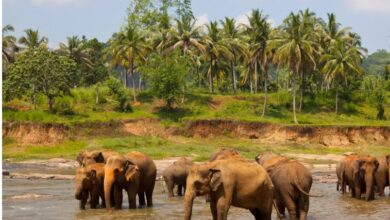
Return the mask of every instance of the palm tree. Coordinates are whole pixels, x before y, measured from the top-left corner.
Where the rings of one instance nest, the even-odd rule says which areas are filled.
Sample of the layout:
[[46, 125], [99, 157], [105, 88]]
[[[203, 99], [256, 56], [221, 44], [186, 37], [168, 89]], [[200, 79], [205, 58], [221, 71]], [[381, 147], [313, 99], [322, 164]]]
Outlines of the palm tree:
[[137, 62], [140, 62], [146, 58], [146, 52], [149, 48], [149, 46], [146, 42], [145, 38], [137, 28], [132, 26], [129, 24], [124, 31], [118, 33], [112, 41], [110, 47], [109, 51], [111, 58], [112, 65], [118, 65], [122, 66], [125, 70], [125, 86], [127, 86], [127, 74], [131, 75], [132, 81], [132, 86], [133, 96], [134, 102], [137, 102], [136, 93], [135, 89], [134, 72], [137, 68]]
[[39, 32], [38, 30], [37, 30], [28, 29], [24, 31], [26, 35], [27, 36], [24, 36], [19, 39], [19, 43], [28, 49], [34, 49], [38, 47], [42, 44], [47, 44], [48, 40], [46, 37], [40, 37]]
[[9, 63], [13, 61], [15, 57], [15, 54], [18, 49], [18, 48], [16, 45], [16, 39], [15, 37], [11, 35], [7, 35], [8, 32], [12, 32], [14, 31], [14, 27], [10, 25], [6, 25], [6, 26], [2, 28], [2, 37], [3, 35], [2, 42], [2, 59], [5, 63]]
[[254, 67], [254, 74], [253, 78], [254, 82], [254, 92], [257, 93], [258, 87], [258, 66], [260, 65], [264, 67], [265, 63], [267, 59], [267, 41], [269, 37], [270, 31], [270, 26], [268, 22], [267, 23], [268, 16], [264, 16], [260, 10], [256, 9], [255, 11], [254, 9], [249, 17], [248, 15], [249, 25], [245, 25], [245, 32], [248, 37], [247, 41], [248, 41], [252, 61], [251, 61]]
[[194, 49], [199, 51], [204, 52], [205, 48], [201, 41], [200, 31], [200, 27], [196, 27], [195, 24], [195, 20], [194, 20], [190, 17], [185, 16], [180, 19], [176, 19], [176, 28], [175, 33], [174, 33], [170, 43], [172, 45], [171, 49], [181, 48], [182, 53], [187, 54], [190, 50]]
[[225, 19], [221, 21], [222, 26], [222, 30], [221, 30], [223, 38], [224, 44], [228, 46], [232, 55], [232, 59], [230, 60], [230, 64], [232, 79], [232, 86], [234, 94], [236, 93], [237, 89], [237, 76], [235, 71], [235, 67], [237, 59], [237, 57], [239, 53], [243, 53], [243, 43], [239, 36], [240, 32], [239, 33], [239, 28], [237, 27], [236, 22], [234, 18], [231, 18], [225, 17]]
[[64, 55], [69, 57], [74, 60], [77, 64], [84, 64], [88, 67], [92, 67], [92, 61], [90, 60], [90, 56], [89, 54], [90, 50], [84, 46], [84, 43], [76, 36], [70, 36], [72, 37], [67, 37], [67, 43], [60, 43], [58, 51], [61, 55]]
[[271, 40], [268, 42], [271, 48], [275, 49], [273, 60], [276, 64], [284, 66], [290, 69], [292, 73], [293, 99], [293, 115], [294, 123], [298, 123], [296, 116], [296, 77], [299, 76], [299, 73], [302, 68], [302, 58], [304, 57], [315, 65], [314, 55], [317, 53], [317, 43], [310, 39], [308, 35], [304, 33], [301, 27], [301, 18], [299, 14], [291, 13], [282, 26], [281, 29], [273, 32]]
[[218, 69], [218, 63], [221, 57], [225, 55], [229, 57], [233, 56], [232, 55], [231, 52], [228, 48], [223, 42], [221, 37], [221, 33], [219, 29], [218, 28], [218, 24], [215, 20], [215, 22], [211, 21], [210, 23], [206, 25], [207, 30], [207, 34], [204, 38], [204, 42], [206, 46], [206, 49], [205, 54], [207, 58], [205, 59], [209, 60], [209, 67], [207, 72], [209, 77], [209, 86], [210, 94], [213, 94], [213, 79], [214, 75]]
[[325, 54], [322, 58], [322, 61], [325, 63], [322, 71], [325, 75], [325, 79], [328, 84], [331, 84], [334, 80], [336, 89], [335, 106], [335, 113], [338, 114], [338, 104], [339, 86], [342, 81], [347, 82], [347, 74], [362, 74], [364, 70], [360, 67], [361, 57], [357, 48], [349, 45], [343, 40], [338, 40], [333, 43], [331, 48], [329, 50], [329, 54]]

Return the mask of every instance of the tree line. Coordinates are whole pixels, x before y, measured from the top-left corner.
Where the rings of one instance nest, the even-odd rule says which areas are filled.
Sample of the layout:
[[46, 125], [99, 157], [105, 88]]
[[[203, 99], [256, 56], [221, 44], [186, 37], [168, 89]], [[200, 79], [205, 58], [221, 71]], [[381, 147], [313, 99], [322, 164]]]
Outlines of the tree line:
[[[251, 10], [246, 24], [240, 24], [233, 18], [226, 17], [218, 21], [212, 21], [199, 27], [192, 12], [190, 0], [136, 0], [131, 3], [128, 9], [127, 21], [105, 44], [93, 39], [89, 40], [84, 37], [80, 39], [76, 36], [68, 37], [66, 43], [61, 43], [57, 49], [49, 50], [46, 45], [49, 39], [40, 36], [37, 30], [26, 30], [25, 35], [18, 40], [8, 33], [14, 30], [12, 26], [3, 27], [3, 73], [5, 96], [8, 100], [22, 94], [44, 93], [48, 98], [50, 109], [52, 97], [67, 93], [71, 87], [99, 85], [111, 75], [121, 76], [125, 89], [131, 84], [133, 102], [137, 102], [137, 95], [145, 84], [160, 98], [164, 98], [170, 107], [191, 89], [207, 89], [209, 93], [235, 94], [239, 92], [262, 93], [263, 105], [261, 116], [266, 116], [268, 93], [284, 89], [292, 94], [292, 107], [294, 123], [298, 123], [296, 112], [305, 109], [304, 97], [322, 92], [334, 94], [334, 113], [339, 114], [340, 91], [350, 93], [363, 87], [374, 91], [378, 107], [378, 119], [384, 119], [385, 91], [389, 90], [390, 60], [383, 68], [383, 73], [367, 79], [364, 75], [367, 69], [363, 64], [367, 51], [362, 45], [360, 36], [347, 27], [343, 27], [337, 20], [335, 14], [330, 13], [324, 20], [308, 9], [290, 13], [278, 27], [272, 27], [267, 16], [258, 9]], [[139, 77], [136, 83], [136, 73]]]

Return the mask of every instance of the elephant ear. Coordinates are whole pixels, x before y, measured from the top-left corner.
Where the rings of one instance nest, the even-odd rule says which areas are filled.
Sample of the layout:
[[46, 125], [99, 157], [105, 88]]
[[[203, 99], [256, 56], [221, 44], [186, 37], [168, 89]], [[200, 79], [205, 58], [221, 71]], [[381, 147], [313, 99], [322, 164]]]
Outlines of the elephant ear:
[[96, 170], [92, 169], [89, 173], [89, 177], [94, 178], [96, 177]]
[[98, 152], [96, 156], [95, 155], [94, 160], [98, 163], [104, 163], [105, 161], [104, 162], [104, 157], [102, 152]]
[[210, 184], [212, 191], [215, 191], [221, 186], [222, 182], [221, 171], [218, 169], [210, 169], [211, 175]]

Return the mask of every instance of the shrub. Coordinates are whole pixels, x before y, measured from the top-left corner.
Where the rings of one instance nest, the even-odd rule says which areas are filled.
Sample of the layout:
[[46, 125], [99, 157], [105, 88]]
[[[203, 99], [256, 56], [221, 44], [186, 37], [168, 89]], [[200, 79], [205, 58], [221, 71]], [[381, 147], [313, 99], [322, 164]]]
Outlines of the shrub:
[[55, 98], [55, 100], [53, 108], [54, 112], [61, 115], [72, 115], [75, 113], [73, 109], [73, 101], [71, 97], [67, 96], [62, 96], [64, 97], [59, 97]]
[[114, 95], [115, 99], [119, 104], [116, 109], [121, 112], [132, 112], [132, 107], [129, 101], [129, 97], [125, 90], [122, 86], [121, 82], [117, 79], [112, 77], [110, 79], [106, 81], [106, 84], [112, 94]]

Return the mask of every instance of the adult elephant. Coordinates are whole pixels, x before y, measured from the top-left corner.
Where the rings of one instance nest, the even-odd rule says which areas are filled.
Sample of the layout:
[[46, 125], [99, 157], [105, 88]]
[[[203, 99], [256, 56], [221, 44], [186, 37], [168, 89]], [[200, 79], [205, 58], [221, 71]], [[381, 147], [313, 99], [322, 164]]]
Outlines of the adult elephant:
[[137, 192], [139, 199], [139, 206], [141, 207], [145, 206], [145, 196], [146, 198], [146, 204], [149, 208], [153, 206], [153, 194], [157, 173], [156, 165], [152, 159], [146, 155], [142, 153], [137, 151], [133, 151], [125, 155], [126, 158], [138, 166], [140, 174], [139, 181], [139, 187]]
[[102, 150], [104, 151], [99, 150], [95, 150], [93, 151], [86, 151], [80, 152], [76, 158], [76, 160], [79, 164], [82, 167], [86, 166], [90, 164], [97, 163], [106, 163], [107, 160], [110, 156], [119, 155], [117, 152], [109, 150]]
[[145, 206], [145, 197], [146, 195], [147, 205], [149, 207], [153, 206], [152, 196], [156, 178], [156, 167], [153, 161], [147, 156], [139, 152], [135, 151], [122, 156], [113, 156], [109, 157], [105, 167], [105, 172], [104, 189], [107, 209], [111, 209], [110, 199], [113, 192], [115, 209], [122, 209], [122, 192], [124, 188], [127, 191], [129, 203], [129, 208], [132, 209], [136, 208], [136, 197], [138, 194], [139, 202], [139, 206], [141, 207]]
[[104, 183], [104, 193], [106, 208], [110, 211], [113, 205], [117, 209], [122, 209], [123, 194], [123, 190], [127, 190], [129, 204], [129, 208], [136, 208], [136, 200], [137, 190], [140, 184], [140, 171], [137, 165], [133, 162], [129, 160], [125, 157], [120, 155], [116, 155], [108, 158], [104, 170], [105, 174]]
[[309, 194], [313, 182], [311, 174], [307, 168], [297, 161], [287, 159], [287, 158], [272, 154], [268, 154], [264, 155], [260, 154], [254, 159], [267, 170], [274, 185], [276, 205], [279, 212], [283, 217], [285, 214], [285, 209], [287, 208], [289, 215], [289, 219], [293, 220], [296, 219], [307, 219], [307, 215], [309, 210], [309, 196], [314, 196]]
[[242, 208], [249, 209], [256, 219], [271, 219], [273, 194], [273, 185], [271, 180], [264, 168], [253, 163], [243, 161], [234, 159], [224, 159], [201, 165], [195, 165], [191, 167], [187, 180], [187, 188], [184, 200], [184, 219], [191, 219], [193, 202], [196, 196], [200, 196], [210, 194], [210, 206], [213, 219], [223, 220], [227, 220], [228, 211], [231, 205]]
[[389, 186], [389, 165], [387, 161], [387, 158], [390, 157], [390, 155], [388, 155], [384, 157], [378, 158], [379, 166], [375, 173], [375, 182], [377, 190], [377, 191], [379, 194], [379, 196], [385, 196], [384, 190], [386, 186]]
[[341, 161], [341, 165], [340, 167], [342, 175], [342, 183], [341, 183], [343, 187], [348, 185], [351, 192], [351, 196], [361, 200], [361, 194], [365, 192], [365, 199], [368, 201], [374, 199], [375, 173], [379, 166], [379, 162], [376, 158], [369, 156], [365, 156], [351, 155], [346, 157]]
[[168, 197], [174, 197], [173, 188], [174, 190], [175, 185], [177, 185], [177, 195], [179, 196], [183, 196], [182, 191], [183, 189], [185, 193], [186, 181], [186, 179], [188, 175], [189, 170], [192, 165], [194, 165], [193, 161], [184, 157], [183, 157], [176, 161], [164, 170], [162, 175], [168, 189]]

